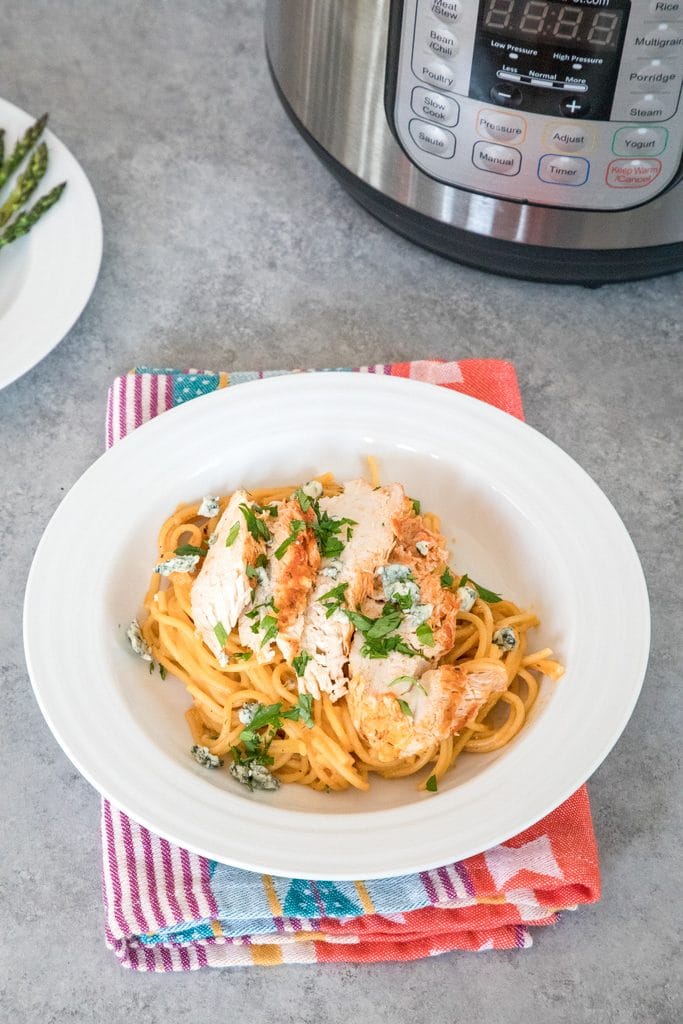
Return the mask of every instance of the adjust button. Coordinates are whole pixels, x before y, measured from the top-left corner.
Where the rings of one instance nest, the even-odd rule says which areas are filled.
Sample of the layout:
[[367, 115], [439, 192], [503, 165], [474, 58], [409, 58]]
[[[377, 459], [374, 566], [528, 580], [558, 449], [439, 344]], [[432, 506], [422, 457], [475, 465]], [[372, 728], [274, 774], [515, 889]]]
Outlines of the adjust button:
[[414, 66], [418, 77], [428, 83], [443, 89], [452, 90], [455, 81], [455, 77], [454, 73], [446, 64], [436, 60], [417, 61]]
[[567, 186], [581, 186], [588, 180], [590, 164], [585, 158], [554, 155], [550, 154], [541, 157], [538, 166], [538, 178], [544, 182]]
[[415, 87], [412, 92], [411, 105], [414, 112], [427, 120], [450, 127], [457, 125], [460, 111], [459, 104], [455, 100], [440, 93], [421, 87]]
[[662, 153], [667, 146], [669, 133], [665, 127], [625, 127], [617, 130], [614, 135], [612, 148], [614, 153], [621, 156], [656, 156]]
[[595, 140], [594, 131], [580, 124], [572, 125], [561, 123], [554, 125], [550, 125], [544, 134], [544, 138], [547, 145], [554, 150], [570, 153], [578, 152], [593, 148]]
[[447, 28], [438, 23], [432, 24], [428, 22], [426, 29], [424, 38], [427, 46], [431, 51], [439, 57], [445, 60], [452, 60], [456, 55], [458, 48], [458, 40], [455, 34]]
[[641, 160], [613, 160], [608, 166], [606, 172], [606, 184], [612, 188], [641, 188], [650, 185], [661, 173], [662, 166], [661, 161], [654, 159], [645, 159]]
[[462, 4], [462, 0], [432, 0], [431, 5], [431, 12], [438, 18], [445, 22], [450, 23], [456, 22], [461, 12]]
[[450, 132], [435, 125], [425, 123], [417, 119], [411, 119], [409, 126], [409, 132], [416, 145], [425, 152], [447, 159], [454, 155], [456, 146], [455, 136]]
[[476, 142], [473, 149], [472, 160], [475, 167], [498, 175], [513, 176], [519, 174], [521, 163], [521, 153], [517, 150], [509, 147], [481, 142]]
[[651, 121], [661, 121], [670, 118], [676, 110], [678, 99], [677, 94], [646, 93], [631, 100], [627, 113], [631, 120], [644, 122]]
[[477, 114], [476, 123], [478, 134], [497, 141], [517, 143], [523, 141], [526, 131], [526, 121], [521, 117], [516, 115], [503, 113], [497, 110], [483, 109]]

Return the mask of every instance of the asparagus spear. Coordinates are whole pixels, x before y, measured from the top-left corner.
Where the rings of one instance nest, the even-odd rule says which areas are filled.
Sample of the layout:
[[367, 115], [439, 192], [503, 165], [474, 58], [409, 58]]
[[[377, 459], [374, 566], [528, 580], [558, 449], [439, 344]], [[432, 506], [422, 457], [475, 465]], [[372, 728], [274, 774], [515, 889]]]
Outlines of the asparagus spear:
[[0, 188], [6, 182], [8, 178], [21, 163], [27, 154], [38, 140], [44, 129], [48, 119], [48, 114], [45, 114], [35, 122], [17, 142], [13, 150], [9, 156], [2, 164], [0, 168]]
[[46, 211], [58, 201], [67, 183], [63, 182], [41, 197], [38, 200], [30, 210], [21, 213], [0, 235], [0, 248], [27, 234]]
[[45, 143], [41, 143], [33, 153], [26, 170], [19, 177], [12, 192], [0, 209], [0, 227], [7, 223], [15, 213], [21, 209], [34, 191], [45, 173], [48, 161], [48, 151]]

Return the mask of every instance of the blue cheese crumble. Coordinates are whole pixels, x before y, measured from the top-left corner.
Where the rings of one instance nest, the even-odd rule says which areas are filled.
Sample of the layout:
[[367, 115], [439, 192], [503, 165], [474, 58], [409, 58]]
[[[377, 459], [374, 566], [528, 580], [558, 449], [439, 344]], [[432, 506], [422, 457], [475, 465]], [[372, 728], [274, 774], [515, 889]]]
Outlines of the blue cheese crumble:
[[431, 543], [426, 540], [421, 540], [416, 542], [415, 546], [419, 554], [423, 556], [423, 557], [427, 555], [431, 547]]
[[233, 762], [229, 768], [230, 773], [237, 781], [246, 786], [251, 790], [274, 791], [280, 788], [280, 783], [264, 765], [252, 762], [244, 763]]
[[177, 572], [192, 572], [196, 567], [201, 555], [193, 554], [176, 556], [160, 563], [155, 567], [154, 572], [163, 576], [169, 576]]
[[129, 641], [133, 652], [143, 660], [148, 662], [152, 662], [152, 655], [149, 647], [142, 635], [140, 625], [137, 619], [133, 619], [126, 631], [126, 635]]
[[329, 564], [324, 567], [320, 570], [320, 574], [335, 580], [339, 577], [342, 568], [342, 564], [340, 560], [335, 558], [330, 561]]
[[323, 490], [322, 484], [316, 480], [312, 480], [305, 484], [301, 489], [306, 496], [314, 500], [318, 499], [322, 496]]
[[260, 709], [262, 705], [258, 702], [254, 701], [250, 701], [241, 706], [238, 711], [238, 717], [241, 723], [246, 726], [250, 725], [256, 714]]
[[205, 496], [202, 501], [198, 509], [197, 515], [202, 517], [211, 518], [217, 516], [220, 510], [219, 498], [216, 496]]
[[218, 768], [222, 766], [224, 762], [220, 757], [211, 753], [206, 746], [202, 746], [195, 744], [191, 748], [190, 752], [199, 765], [206, 768]]
[[518, 640], [515, 630], [511, 627], [507, 626], [500, 629], [493, 633], [493, 642], [505, 652], [512, 651], [517, 646]]
[[471, 586], [467, 585], [466, 586], [457, 588], [457, 596], [459, 600], [459, 610], [466, 612], [470, 611], [474, 605], [478, 597], [476, 589]]

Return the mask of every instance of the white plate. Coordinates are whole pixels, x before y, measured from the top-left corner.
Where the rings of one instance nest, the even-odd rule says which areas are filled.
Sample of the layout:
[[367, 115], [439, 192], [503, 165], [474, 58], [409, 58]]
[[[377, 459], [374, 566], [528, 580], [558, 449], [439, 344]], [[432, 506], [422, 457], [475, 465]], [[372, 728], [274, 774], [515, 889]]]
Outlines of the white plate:
[[[316, 374], [281, 377], [242, 385], [191, 401], [142, 426], [97, 461], [74, 486], [50, 521], [36, 553], [27, 586], [24, 623], [26, 657], [36, 696], [53, 733], [75, 765], [100, 792], [155, 832], [216, 860], [275, 874], [333, 879], [389, 876], [432, 867], [479, 852], [519, 832], [562, 802], [596, 769], [623, 730], [637, 698], [646, 667], [649, 642], [649, 610], [642, 570], [626, 529], [602, 492], [568, 456], [532, 428], [481, 402], [426, 384], [364, 375]], [[277, 794], [251, 794], [224, 771], [202, 770], [189, 755], [190, 738], [181, 712], [189, 704], [183, 685], [169, 677], [164, 682], [129, 652], [124, 629], [138, 611], [156, 555], [156, 530], [178, 502], [245, 486], [293, 483], [326, 469], [343, 479], [362, 473], [364, 454], [378, 455], [384, 481], [397, 480], [441, 516], [455, 568], [537, 610], [544, 621], [536, 642], [553, 647], [568, 669], [557, 686], [545, 681], [531, 721], [511, 745], [491, 755], [464, 755], [435, 795], [417, 792], [415, 779], [373, 781], [370, 793], [319, 794], [302, 787], [285, 785]]]
[[[28, 235], [0, 250], [0, 388], [5, 387], [29, 370], [58, 344], [74, 324], [88, 301], [98, 275], [102, 252], [102, 230], [100, 214], [94, 193], [82, 169], [70, 152], [49, 129], [43, 135], [49, 151], [48, 170], [28, 205], [62, 181], [67, 181], [67, 187], [56, 205], [48, 211]], [[5, 147], [8, 154], [16, 141], [37, 118], [0, 98], [0, 126], [6, 130]], [[12, 185], [5, 185], [2, 194], [3, 202]]]

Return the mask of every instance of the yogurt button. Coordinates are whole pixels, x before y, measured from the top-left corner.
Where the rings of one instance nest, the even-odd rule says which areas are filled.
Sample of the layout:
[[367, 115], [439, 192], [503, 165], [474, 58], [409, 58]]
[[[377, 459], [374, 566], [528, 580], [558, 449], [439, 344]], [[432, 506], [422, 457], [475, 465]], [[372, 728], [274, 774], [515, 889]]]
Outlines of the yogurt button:
[[613, 153], [622, 156], [656, 156], [662, 153], [666, 147], [668, 140], [668, 130], [662, 127], [628, 127], [617, 130], [613, 139]]

